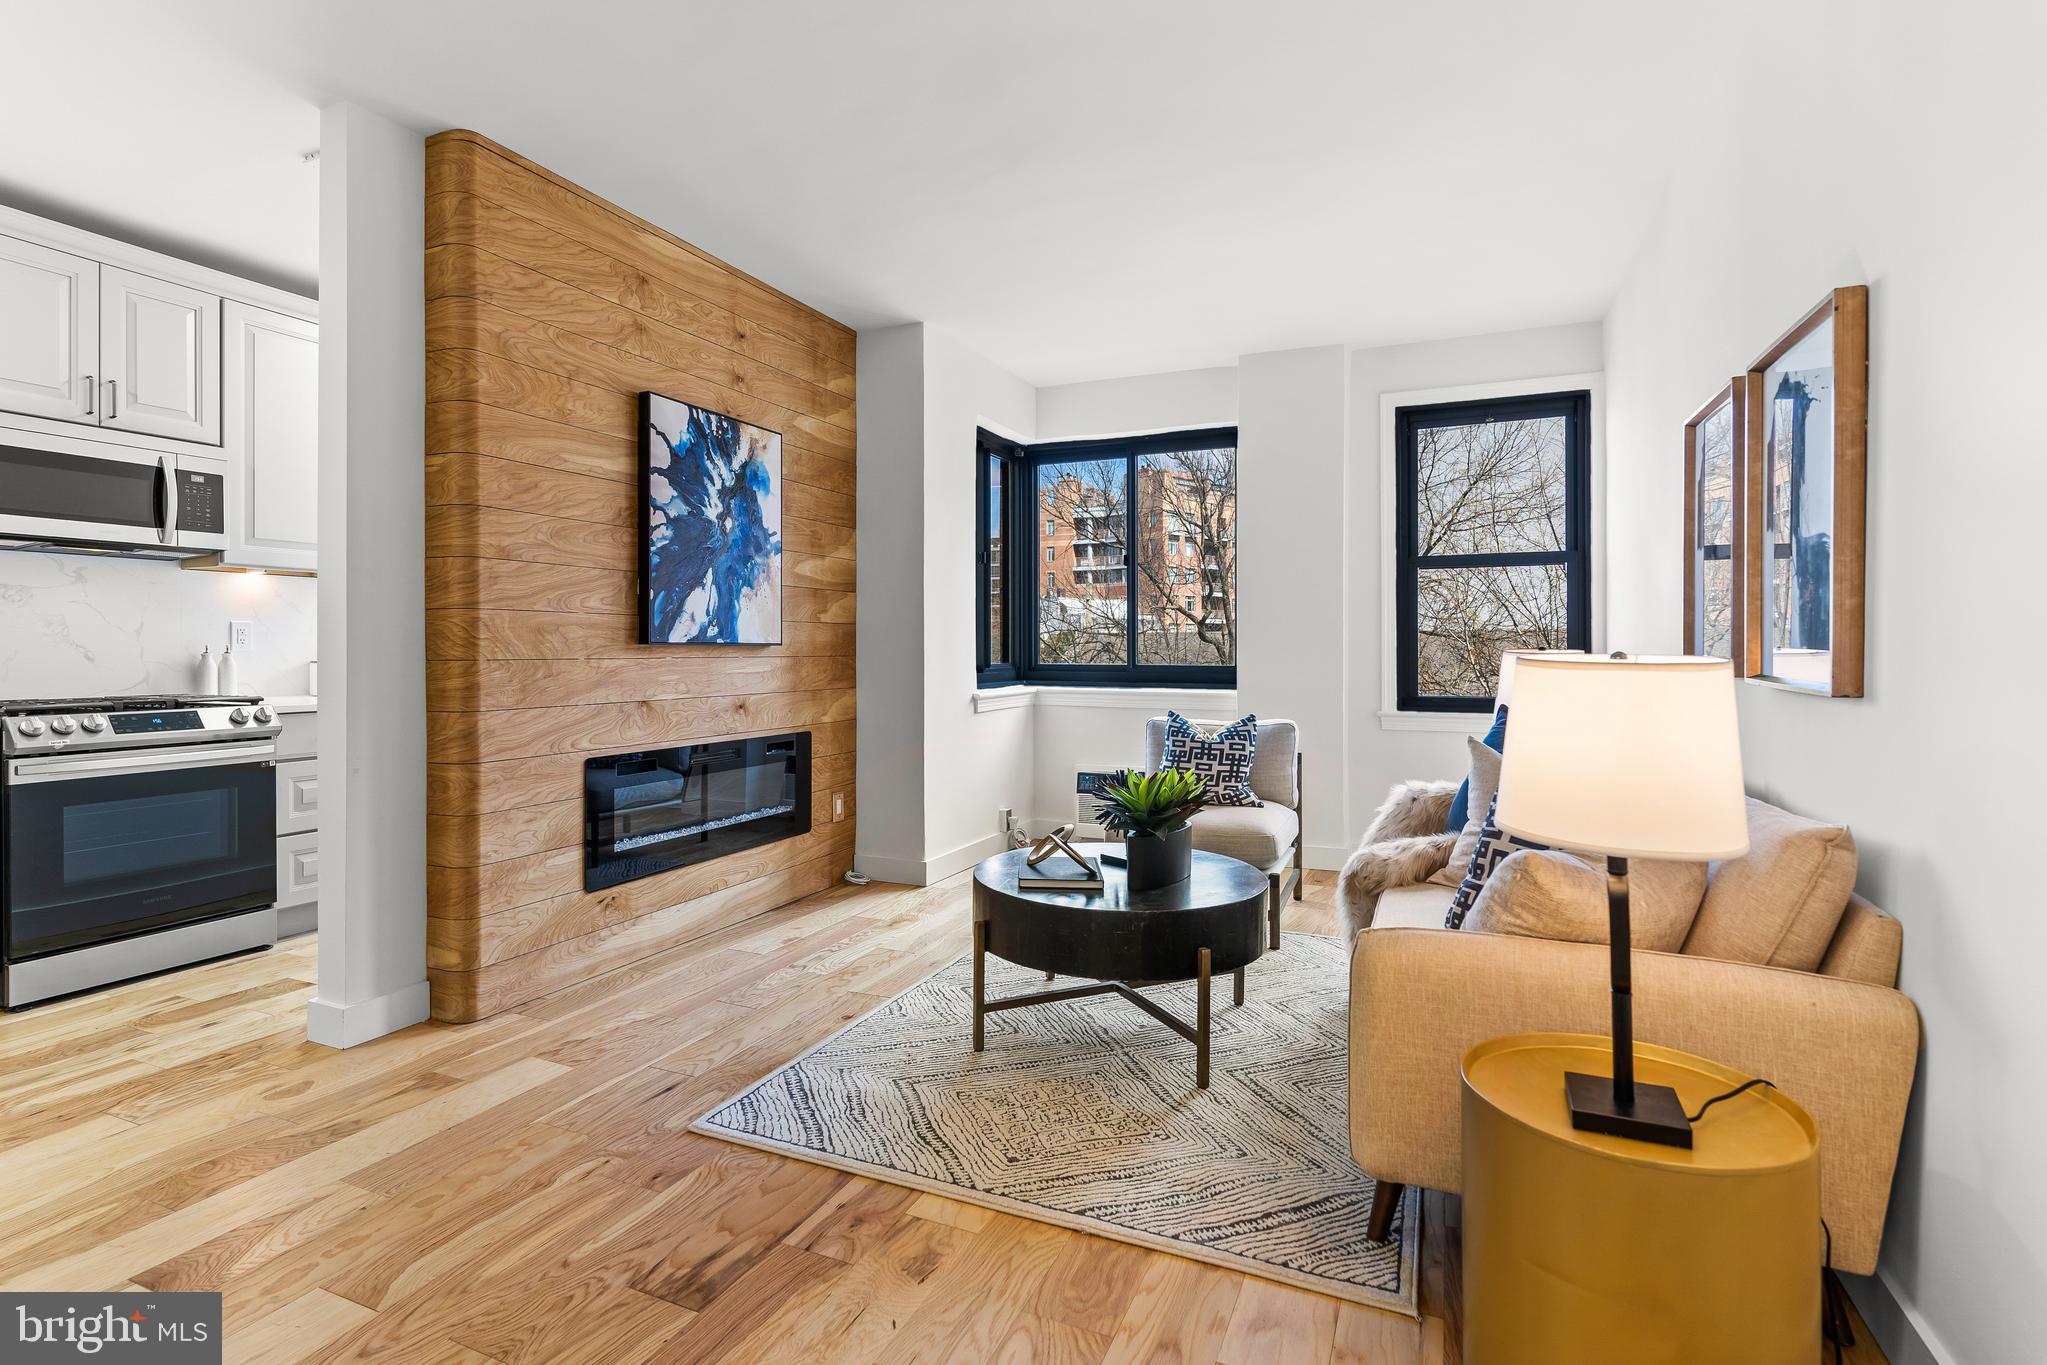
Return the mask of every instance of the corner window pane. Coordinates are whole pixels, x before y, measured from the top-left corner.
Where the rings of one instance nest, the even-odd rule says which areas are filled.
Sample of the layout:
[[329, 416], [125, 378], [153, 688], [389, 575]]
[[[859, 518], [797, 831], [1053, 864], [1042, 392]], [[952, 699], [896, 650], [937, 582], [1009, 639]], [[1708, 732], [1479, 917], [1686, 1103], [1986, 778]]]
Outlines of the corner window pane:
[[1042, 519], [1049, 528], [1045, 538], [1050, 563], [1038, 615], [1038, 654], [1041, 664], [1119, 665], [1127, 662], [1127, 592], [1123, 573], [1127, 516], [1127, 462], [1122, 459], [1046, 462], [1038, 468], [1038, 501]]
[[998, 456], [987, 456], [986, 461], [986, 477], [988, 489], [988, 506], [984, 509], [987, 530], [985, 591], [987, 595], [987, 662], [992, 665], [1008, 663], [1005, 603], [1005, 530], [1009, 524], [1005, 461]]
[[[1232, 446], [1144, 455], [1137, 460], [1136, 549], [1139, 613], [1137, 625], [1138, 663], [1148, 665], [1234, 665], [1236, 628], [1235, 563], [1236, 452]], [[1166, 591], [1179, 583], [1198, 587], [1196, 594]], [[1168, 563], [1175, 554], [1193, 563]]]

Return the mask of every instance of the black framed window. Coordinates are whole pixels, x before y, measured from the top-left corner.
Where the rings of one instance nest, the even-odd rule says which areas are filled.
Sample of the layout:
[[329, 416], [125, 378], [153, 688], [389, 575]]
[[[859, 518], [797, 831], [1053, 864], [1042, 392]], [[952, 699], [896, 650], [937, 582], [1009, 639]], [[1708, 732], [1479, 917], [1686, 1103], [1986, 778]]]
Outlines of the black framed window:
[[1580, 391], [1396, 409], [1396, 492], [1397, 706], [1403, 711], [1490, 712], [1501, 652], [1514, 649], [1588, 649], [1590, 645], [1590, 395]]
[[978, 672], [984, 686], [1021, 681], [1086, 685], [1234, 686], [1236, 649], [1236, 431], [1222, 428], [1123, 439], [1022, 446], [982, 431], [977, 441], [979, 603]]

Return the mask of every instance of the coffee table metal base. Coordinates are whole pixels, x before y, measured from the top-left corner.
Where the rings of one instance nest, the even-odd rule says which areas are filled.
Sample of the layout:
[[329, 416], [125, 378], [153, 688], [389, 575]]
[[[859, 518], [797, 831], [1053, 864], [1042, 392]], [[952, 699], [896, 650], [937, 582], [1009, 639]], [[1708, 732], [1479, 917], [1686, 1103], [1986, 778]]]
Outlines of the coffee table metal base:
[[[1211, 951], [1206, 947], [1197, 949], [1197, 1013], [1192, 1026], [1142, 994], [1135, 987], [1164, 983], [1112, 981], [1091, 983], [988, 1000], [985, 992], [986, 922], [974, 921], [972, 1044], [975, 1053], [985, 1050], [984, 1018], [988, 1013], [1112, 993], [1117, 994], [1196, 1046], [1196, 1088], [1208, 1088], [1210, 1073], [1210, 1029]], [[1245, 970], [1240, 967], [1233, 972], [1233, 1004], [1242, 1006], [1245, 996]]]

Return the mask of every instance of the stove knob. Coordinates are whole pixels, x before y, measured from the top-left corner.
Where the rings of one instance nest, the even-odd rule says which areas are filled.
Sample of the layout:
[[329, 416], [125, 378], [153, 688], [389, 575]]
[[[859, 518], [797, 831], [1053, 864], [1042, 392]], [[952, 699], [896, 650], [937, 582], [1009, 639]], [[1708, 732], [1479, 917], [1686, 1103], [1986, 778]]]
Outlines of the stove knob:
[[70, 716], [59, 716], [50, 722], [50, 728], [57, 735], [69, 735], [75, 732], [77, 728], [76, 722]]
[[106, 728], [106, 721], [102, 716], [94, 714], [85, 716], [80, 724], [88, 734], [97, 734]]
[[42, 735], [45, 729], [45, 724], [40, 718], [30, 716], [20, 720], [17, 725], [18, 732], [23, 736], [33, 738]]
[[249, 720], [249, 714], [246, 709], [238, 706], [231, 711], [228, 717], [232, 725], [245, 725]]
[[275, 719], [275, 714], [272, 709], [266, 705], [258, 705], [254, 711], [254, 719], [259, 724], [268, 724]]

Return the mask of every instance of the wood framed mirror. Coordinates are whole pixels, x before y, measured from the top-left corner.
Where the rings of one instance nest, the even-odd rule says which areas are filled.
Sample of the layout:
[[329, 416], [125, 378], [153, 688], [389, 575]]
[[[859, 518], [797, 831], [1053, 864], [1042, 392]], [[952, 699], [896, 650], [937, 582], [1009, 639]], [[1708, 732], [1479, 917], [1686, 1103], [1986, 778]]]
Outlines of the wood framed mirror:
[[1684, 466], [1683, 532], [1684, 538], [1683, 646], [1685, 654], [1727, 658], [1734, 663], [1737, 676], [1748, 677], [1756, 670], [1748, 657], [1754, 634], [1745, 629], [1746, 562], [1741, 552], [1746, 524], [1743, 490], [1746, 483], [1745, 378], [1736, 376], [1686, 421], [1683, 440]]
[[1743, 483], [1745, 575], [1742, 607], [1744, 640], [1752, 665], [1744, 676], [1789, 689], [1823, 696], [1860, 697], [1864, 687], [1866, 441], [1868, 396], [1868, 288], [1859, 285], [1836, 289], [1763, 352], [1743, 377], [1747, 452]]

